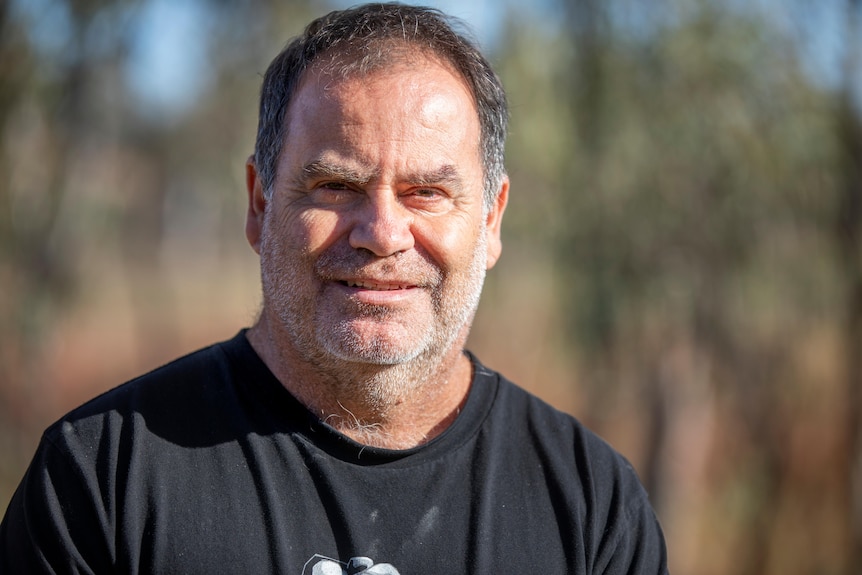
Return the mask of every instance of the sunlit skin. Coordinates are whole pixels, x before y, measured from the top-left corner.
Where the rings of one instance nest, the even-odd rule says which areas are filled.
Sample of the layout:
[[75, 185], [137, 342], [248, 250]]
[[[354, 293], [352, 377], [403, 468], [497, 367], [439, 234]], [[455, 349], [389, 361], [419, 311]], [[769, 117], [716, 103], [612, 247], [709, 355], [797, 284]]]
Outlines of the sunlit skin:
[[270, 200], [266, 198], [252, 161], [247, 166], [249, 205], [246, 229], [249, 242], [261, 258], [264, 299], [261, 317], [249, 332], [249, 340], [282, 384], [313, 411], [358, 441], [400, 449], [419, 444], [440, 433], [454, 418], [469, 389], [472, 371], [463, 351], [486, 272], [500, 257], [500, 224], [508, 195], [508, 181], [503, 182], [497, 202], [483, 209], [483, 173], [479, 147], [480, 128], [473, 98], [461, 78], [433, 59], [420, 57], [368, 76], [335, 78], [315, 70], [307, 73], [288, 112], [286, 138]]

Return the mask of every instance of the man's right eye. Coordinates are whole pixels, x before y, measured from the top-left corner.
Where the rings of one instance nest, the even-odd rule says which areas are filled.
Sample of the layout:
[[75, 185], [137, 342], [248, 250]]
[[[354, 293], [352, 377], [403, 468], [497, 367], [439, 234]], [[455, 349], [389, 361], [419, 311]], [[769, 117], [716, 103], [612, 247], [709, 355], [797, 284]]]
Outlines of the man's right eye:
[[349, 189], [347, 185], [343, 183], [339, 182], [327, 182], [319, 186], [326, 189], [339, 190], [345, 190]]
[[343, 182], [324, 182], [316, 186], [312, 192], [312, 196], [317, 203], [327, 205], [347, 203], [355, 198], [355, 190]]

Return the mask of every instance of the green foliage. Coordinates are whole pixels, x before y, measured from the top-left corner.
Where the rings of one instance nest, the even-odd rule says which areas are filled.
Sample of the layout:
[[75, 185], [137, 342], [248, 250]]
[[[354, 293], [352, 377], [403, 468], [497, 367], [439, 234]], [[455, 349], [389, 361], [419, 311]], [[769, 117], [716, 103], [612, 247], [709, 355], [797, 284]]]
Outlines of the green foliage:
[[[639, 467], [671, 535], [671, 547], [696, 525], [685, 498], [690, 485], [671, 470], [686, 466], [687, 474], [709, 473], [708, 467], [739, 466], [725, 484], [713, 484], [715, 498], [726, 488], [758, 496], [739, 501], [740, 513], [703, 531], [719, 541], [729, 532], [745, 564], [707, 569], [707, 561], [677, 559], [682, 572], [789, 572], [774, 566], [793, 564], [796, 573], [837, 572], [852, 561], [848, 546], [809, 555], [805, 561], [786, 560], [793, 531], [780, 518], [819, 497], [788, 478], [804, 456], [789, 449], [785, 437], [795, 433], [796, 420], [774, 410], [782, 400], [802, 412], [809, 389], [826, 383], [803, 375], [807, 361], [800, 358], [815, 332], [849, 340], [852, 355], [857, 336], [843, 328], [853, 311], [854, 255], [847, 258], [847, 230], [859, 230], [860, 160], [847, 143], [860, 121], [836, 92], [814, 84], [801, 68], [798, 40], [754, 13], [713, 2], [667, 2], [642, 22], [620, 21], [620, 2], [563, 3], [572, 19], [556, 33], [512, 25], [500, 60], [514, 109], [508, 163], [513, 185], [509, 238], [554, 254], [560, 327], [586, 400], [583, 414], [609, 437], [617, 433], [602, 422], [617, 421], [637, 428]], [[835, 471], [817, 476], [821, 490], [844, 490], [840, 460], [860, 460], [851, 440], [845, 453], [833, 452]], [[820, 352], [814, 362], [842, 373], [841, 345]], [[858, 399], [836, 375], [828, 401], [855, 403]], [[838, 441], [844, 429], [859, 430], [858, 412], [842, 420], [823, 445]], [[823, 521], [849, 524], [840, 505], [822, 503]], [[689, 454], [710, 450], [711, 464], [698, 463]], [[637, 397], [633, 414], [625, 412], [626, 397]], [[858, 363], [848, 362], [851, 391]], [[713, 416], [719, 418], [718, 429], [704, 428]], [[702, 441], [680, 452], [685, 441]], [[744, 444], [748, 454], [733, 452]]]
[[[749, 290], [771, 292], [758, 298], [785, 302], [781, 306], [800, 314], [824, 310], [835, 295], [821, 290], [834, 273], [823, 233], [835, 211], [834, 176], [836, 150], [831, 96], [811, 86], [794, 61], [788, 40], [775, 35], [764, 23], [708, 9], [635, 40], [604, 37], [602, 45], [580, 50], [577, 36], [544, 37], [521, 31], [507, 46], [505, 74], [513, 92], [514, 115], [509, 167], [516, 179], [515, 194], [528, 194], [547, 244], [559, 254], [561, 280], [574, 295], [568, 300], [573, 332], [586, 346], [606, 342], [636, 315], [660, 308], [662, 314], [686, 322], [699, 313], [707, 314], [706, 320], [734, 329], [760, 320], [760, 309], [748, 296]], [[583, 84], [596, 80], [603, 86], [589, 90], [601, 99], [566, 96], [584, 92]], [[809, 272], [813, 259], [820, 272], [814, 279]]]

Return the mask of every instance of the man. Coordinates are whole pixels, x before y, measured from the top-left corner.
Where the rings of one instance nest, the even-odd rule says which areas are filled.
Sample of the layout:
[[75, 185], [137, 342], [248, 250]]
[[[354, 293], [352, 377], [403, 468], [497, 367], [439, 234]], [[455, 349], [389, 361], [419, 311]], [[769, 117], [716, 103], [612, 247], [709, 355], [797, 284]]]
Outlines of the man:
[[501, 254], [500, 225], [510, 189], [502, 162], [507, 116], [504, 92], [485, 58], [436, 11], [393, 4], [375, 4], [333, 13], [314, 22], [272, 62], [264, 78], [256, 151], [247, 163], [248, 211], [245, 234], [262, 261], [263, 309], [256, 324], [227, 342], [204, 349], [94, 399], [49, 428], [0, 528], [0, 571], [7, 573], [402, 573], [666, 573], [665, 549], [660, 528], [630, 465], [579, 423], [520, 390], [463, 350], [485, 275]]

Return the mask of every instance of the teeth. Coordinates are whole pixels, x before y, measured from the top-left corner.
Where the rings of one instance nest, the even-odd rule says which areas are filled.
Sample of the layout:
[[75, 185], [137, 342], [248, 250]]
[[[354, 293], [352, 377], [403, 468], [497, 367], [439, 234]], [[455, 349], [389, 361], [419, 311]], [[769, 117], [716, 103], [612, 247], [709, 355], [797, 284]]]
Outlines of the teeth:
[[382, 285], [374, 283], [365, 282], [347, 281], [346, 284], [350, 287], [373, 290], [382, 291], [389, 291], [393, 290], [406, 289], [401, 285]]

